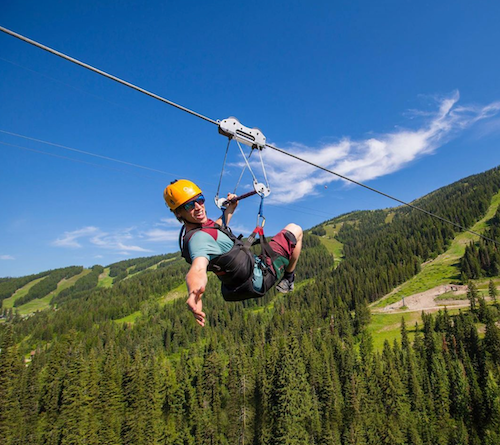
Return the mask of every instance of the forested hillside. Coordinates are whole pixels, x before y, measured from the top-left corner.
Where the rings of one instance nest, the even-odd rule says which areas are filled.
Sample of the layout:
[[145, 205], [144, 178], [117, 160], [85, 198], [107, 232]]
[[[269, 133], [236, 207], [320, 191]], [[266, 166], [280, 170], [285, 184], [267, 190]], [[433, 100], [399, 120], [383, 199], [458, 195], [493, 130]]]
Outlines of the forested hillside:
[[[24, 317], [9, 308], [0, 326], [0, 436], [6, 444], [431, 444], [500, 444], [500, 351], [499, 308], [475, 294], [469, 310], [424, 315], [418, 326], [401, 326], [400, 339], [377, 350], [367, 329], [371, 320], [368, 305], [420, 271], [421, 264], [442, 253], [458, 233], [453, 227], [406, 207], [342, 215], [306, 233], [294, 292], [283, 296], [272, 291], [262, 299], [230, 304], [222, 300], [215, 277], [210, 278], [204, 300], [209, 326], [200, 328], [185, 307], [185, 298], [174, 298], [182, 287], [187, 266], [178, 254], [132, 260], [105, 267], [95, 266], [66, 289], [54, 296], [48, 309]], [[496, 169], [457, 182], [418, 200], [415, 205], [469, 228], [484, 216], [500, 186], [500, 171]], [[494, 276], [498, 253], [494, 244], [472, 243], [457, 268], [457, 281]], [[35, 280], [48, 281], [54, 271], [35, 276], [0, 280], [0, 294], [5, 300]], [[337, 263], [322, 241], [326, 227], [336, 226], [335, 236], [342, 249], [342, 260]], [[487, 235], [498, 240], [498, 214], [488, 222]], [[475, 256], [482, 259], [474, 277], [466, 269]], [[111, 287], [98, 285], [106, 273], [115, 279]], [[137, 314], [134, 322], [123, 321], [131, 314]]]

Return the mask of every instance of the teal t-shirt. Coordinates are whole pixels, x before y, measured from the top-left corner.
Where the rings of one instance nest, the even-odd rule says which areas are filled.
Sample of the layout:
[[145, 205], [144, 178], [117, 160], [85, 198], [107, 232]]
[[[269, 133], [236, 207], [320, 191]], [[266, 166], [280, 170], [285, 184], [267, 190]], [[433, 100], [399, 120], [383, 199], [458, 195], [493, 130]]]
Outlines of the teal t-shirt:
[[[189, 254], [192, 261], [198, 257], [204, 257], [209, 261], [221, 255], [230, 251], [233, 246], [233, 242], [227, 235], [220, 231], [218, 231], [217, 241], [208, 233], [201, 231], [197, 231], [190, 239], [188, 245]], [[256, 291], [261, 291], [263, 286], [263, 278], [262, 271], [259, 266], [260, 258], [256, 257], [253, 276], [253, 286]]]

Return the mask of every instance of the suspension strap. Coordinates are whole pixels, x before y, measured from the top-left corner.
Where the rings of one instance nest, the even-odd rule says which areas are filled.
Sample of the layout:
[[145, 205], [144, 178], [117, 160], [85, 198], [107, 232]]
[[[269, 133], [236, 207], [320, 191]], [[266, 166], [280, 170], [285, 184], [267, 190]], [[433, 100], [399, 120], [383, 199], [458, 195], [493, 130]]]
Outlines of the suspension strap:
[[[236, 194], [236, 191], [242, 179], [247, 167], [249, 164], [248, 162], [253, 153], [253, 150], [251, 150], [248, 156], [248, 158], [245, 158], [245, 156], [243, 152], [242, 153], [241, 148], [240, 146], [240, 150], [245, 161], [245, 164], [241, 172], [238, 180], [235, 186], [233, 193]], [[255, 178], [252, 171], [250, 170], [253, 177]]]
[[260, 227], [263, 231], [263, 228], [265, 224], [265, 218], [263, 212], [264, 197], [265, 196], [261, 195], [261, 200], [258, 213], [257, 220], [257, 227]]
[[263, 214], [263, 206], [264, 198], [265, 197], [261, 196], [261, 201], [258, 214], [257, 220], [257, 224], [251, 235], [247, 238], [246, 245], [249, 247], [254, 244], [258, 234], [260, 238], [261, 245], [266, 242], [265, 238], [264, 233], [265, 218]]
[[231, 142], [231, 138], [228, 138], [228, 143], [227, 145], [223, 163], [220, 177], [216, 193], [215, 201], [217, 205], [217, 203], [219, 200], [219, 193], [223, 175], [226, 162], [229, 148]]

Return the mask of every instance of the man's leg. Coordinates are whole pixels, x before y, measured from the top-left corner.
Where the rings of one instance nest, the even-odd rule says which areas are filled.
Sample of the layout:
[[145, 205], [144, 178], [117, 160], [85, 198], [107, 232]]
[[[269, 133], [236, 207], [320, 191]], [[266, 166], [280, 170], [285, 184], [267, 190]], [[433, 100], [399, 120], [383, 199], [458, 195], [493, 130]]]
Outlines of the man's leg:
[[[301, 251], [302, 245], [303, 232], [301, 227], [293, 223], [288, 225], [287, 225], [281, 233], [285, 233], [283, 240], [288, 241], [288, 255], [285, 256], [289, 259], [288, 267], [286, 267], [284, 275], [280, 282], [276, 286], [277, 290], [282, 293], [287, 293], [293, 291], [294, 287], [294, 282], [295, 276], [294, 272]], [[289, 242], [290, 240], [285, 231], [287, 231], [295, 237], [295, 246]]]
[[295, 237], [297, 241], [296, 245], [291, 255], [289, 264], [286, 269], [286, 272], [294, 272], [295, 268], [301, 252], [302, 245], [303, 231], [301, 227], [293, 223], [286, 225], [285, 229], [291, 232]]

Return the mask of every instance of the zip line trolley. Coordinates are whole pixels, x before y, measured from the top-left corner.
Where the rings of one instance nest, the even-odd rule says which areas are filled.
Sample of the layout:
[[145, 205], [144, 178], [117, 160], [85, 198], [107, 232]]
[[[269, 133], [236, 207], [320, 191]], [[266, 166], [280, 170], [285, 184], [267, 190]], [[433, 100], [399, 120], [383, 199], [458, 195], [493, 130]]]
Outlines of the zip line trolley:
[[[257, 228], [262, 229], [265, 223], [265, 219], [263, 213], [263, 206], [264, 198], [268, 196], [271, 192], [262, 157], [262, 152], [266, 146], [266, 138], [260, 129], [256, 128], [250, 128], [243, 125], [233, 116], [218, 122], [218, 130], [220, 134], [228, 138], [228, 142], [225, 154], [220, 178], [215, 198], [215, 205], [224, 211], [229, 203], [238, 201], [257, 194], [261, 197], [261, 201], [257, 219]], [[234, 189], [234, 195], [247, 168], [253, 179], [253, 190], [229, 200], [219, 197], [219, 193], [228, 153], [232, 140], [236, 141], [245, 164], [236, 185]], [[265, 182], [259, 182], [249, 162], [252, 155], [255, 151], [258, 152], [262, 173]], [[251, 147], [250, 153], [246, 156], [241, 144]]]

